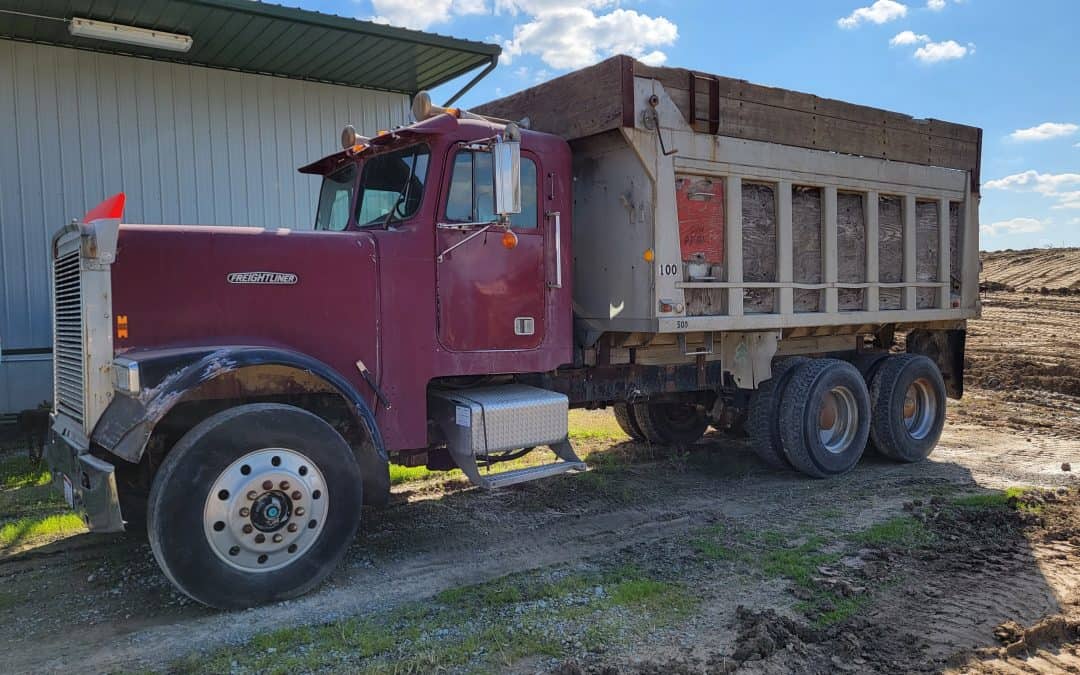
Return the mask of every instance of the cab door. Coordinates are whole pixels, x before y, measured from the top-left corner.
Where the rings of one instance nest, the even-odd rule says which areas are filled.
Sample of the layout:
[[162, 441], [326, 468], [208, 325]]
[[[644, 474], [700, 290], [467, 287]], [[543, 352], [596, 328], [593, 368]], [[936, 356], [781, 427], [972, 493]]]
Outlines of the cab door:
[[523, 149], [521, 156], [521, 212], [512, 216], [510, 226], [517, 238], [516, 246], [508, 247], [500, 227], [481, 232], [482, 228], [495, 222], [492, 154], [485, 150], [460, 147], [451, 150], [447, 163], [449, 177], [445, 186], [436, 227], [436, 260], [438, 339], [442, 346], [451, 351], [529, 350], [538, 347], [545, 336], [546, 294], [544, 219], [538, 208], [539, 178], [543, 173], [539, 158]]

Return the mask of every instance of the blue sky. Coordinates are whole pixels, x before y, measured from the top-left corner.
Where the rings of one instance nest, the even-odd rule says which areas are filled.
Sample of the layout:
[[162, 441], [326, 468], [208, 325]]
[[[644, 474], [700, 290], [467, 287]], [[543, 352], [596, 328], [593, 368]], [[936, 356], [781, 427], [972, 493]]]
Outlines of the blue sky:
[[[465, 107], [504, 95], [620, 52], [654, 63], [684, 67], [927, 117], [975, 125], [984, 129], [981, 247], [987, 249], [1080, 245], [1080, 4], [1072, 0], [829, 0], [761, 2], [634, 0], [283, 0], [309, 9], [390, 23], [463, 38], [499, 43], [505, 49], [498, 68], [460, 102]], [[439, 89], [433, 96], [441, 103], [468, 77]]]

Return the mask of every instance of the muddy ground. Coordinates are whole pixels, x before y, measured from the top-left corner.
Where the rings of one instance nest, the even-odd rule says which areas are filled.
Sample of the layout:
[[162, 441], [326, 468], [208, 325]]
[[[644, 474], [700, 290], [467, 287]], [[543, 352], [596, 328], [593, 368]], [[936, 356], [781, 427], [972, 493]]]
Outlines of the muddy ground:
[[[903, 466], [868, 455], [854, 472], [836, 480], [816, 481], [766, 468], [742, 441], [711, 434], [684, 453], [638, 446], [616, 432], [608, 412], [577, 413], [573, 421], [577, 447], [588, 453], [593, 471], [490, 493], [475, 491], [458, 480], [419, 480], [398, 485], [391, 507], [366, 513], [361, 534], [340, 570], [317, 593], [279, 605], [229, 614], [207, 610], [174, 593], [137, 537], [82, 534], [25, 539], [0, 550], [0, 623], [5, 629], [4, 672], [155, 670], [462, 672], [469, 671], [640, 673], [699, 672], [1080, 672], [1080, 356], [1080, 298], [998, 293], [986, 297], [983, 318], [970, 326], [967, 395], [950, 405], [948, 426], [930, 462]], [[371, 632], [349, 617], [368, 618], [388, 635], [373, 648]]]

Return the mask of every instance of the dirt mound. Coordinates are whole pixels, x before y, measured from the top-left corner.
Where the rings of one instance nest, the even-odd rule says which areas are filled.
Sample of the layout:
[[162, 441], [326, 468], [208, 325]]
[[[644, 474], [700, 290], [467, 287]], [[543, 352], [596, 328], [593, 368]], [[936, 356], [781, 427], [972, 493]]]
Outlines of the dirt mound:
[[966, 372], [971, 382], [983, 388], [995, 390], [1034, 389], [1072, 395], [1080, 397], [1080, 362], [1044, 363], [1026, 358], [1002, 355], [994, 359], [972, 359]]
[[982, 267], [981, 284], [989, 290], [1033, 289], [1029, 292], [1039, 292], [1043, 289], [1050, 293], [1080, 292], [1080, 248], [1056, 248], [981, 252]]

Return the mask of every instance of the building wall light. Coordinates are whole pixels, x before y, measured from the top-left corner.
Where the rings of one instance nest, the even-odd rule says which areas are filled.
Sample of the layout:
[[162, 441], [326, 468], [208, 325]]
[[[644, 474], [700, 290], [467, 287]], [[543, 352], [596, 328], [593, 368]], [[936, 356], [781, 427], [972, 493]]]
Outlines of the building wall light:
[[69, 31], [72, 36], [110, 41], [181, 52], [189, 51], [194, 41], [190, 36], [81, 18], [71, 18], [69, 25]]

